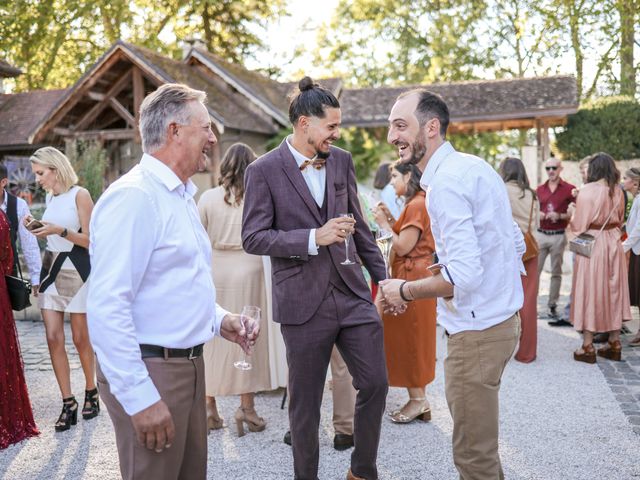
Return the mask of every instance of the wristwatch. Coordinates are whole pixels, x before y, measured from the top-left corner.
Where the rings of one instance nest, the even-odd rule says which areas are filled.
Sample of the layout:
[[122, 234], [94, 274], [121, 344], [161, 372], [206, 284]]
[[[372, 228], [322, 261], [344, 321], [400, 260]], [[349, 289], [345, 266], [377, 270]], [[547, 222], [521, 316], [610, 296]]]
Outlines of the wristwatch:
[[68, 232], [67, 228], [63, 228], [65, 229], [60, 233], [60, 237], [64, 238], [67, 237], [68, 233]]

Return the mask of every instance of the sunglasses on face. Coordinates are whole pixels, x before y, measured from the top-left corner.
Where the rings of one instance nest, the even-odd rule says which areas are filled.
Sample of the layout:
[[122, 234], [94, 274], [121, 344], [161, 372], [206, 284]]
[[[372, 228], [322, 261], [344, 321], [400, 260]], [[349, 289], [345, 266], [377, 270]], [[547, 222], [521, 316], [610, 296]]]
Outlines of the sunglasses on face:
[[544, 170], [549, 171], [555, 171], [559, 168], [556, 166], [548, 166], [544, 168], [546, 169]]

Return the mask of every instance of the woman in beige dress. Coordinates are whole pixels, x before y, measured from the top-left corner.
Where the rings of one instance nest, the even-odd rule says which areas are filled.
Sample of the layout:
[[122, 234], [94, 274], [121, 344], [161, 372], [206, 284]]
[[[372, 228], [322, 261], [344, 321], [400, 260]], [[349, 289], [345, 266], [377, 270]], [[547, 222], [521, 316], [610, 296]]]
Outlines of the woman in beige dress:
[[245, 253], [242, 248], [241, 237], [245, 169], [257, 156], [247, 145], [236, 143], [229, 148], [221, 163], [220, 186], [204, 192], [197, 204], [201, 220], [210, 238], [212, 247], [212, 268], [217, 295], [217, 302], [228, 311], [242, 311], [243, 307], [249, 305], [257, 306], [262, 310], [261, 333], [250, 358], [252, 369], [245, 371], [235, 369], [233, 363], [244, 358], [242, 351], [238, 346], [217, 338], [205, 344], [204, 352], [207, 404], [207, 420], [209, 429], [223, 428], [223, 421], [218, 414], [215, 396], [240, 395], [240, 405], [235, 415], [239, 436], [244, 435], [244, 424], [253, 432], [265, 430], [266, 422], [256, 412], [254, 406], [254, 392], [271, 389], [268, 343], [268, 329], [273, 326], [269, 322], [263, 263], [262, 257]]
[[574, 237], [585, 232], [595, 237], [590, 257], [576, 255], [573, 272], [573, 282], [571, 295], [573, 300], [570, 317], [571, 322], [576, 330], [583, 333], [583, 346], [574, 353], [574, 360], [589, 363], [596, 363], [596, 352], [593, 346], [594, 333], [609, 332], [608, 344], [597, 350], [597, 355], [608, 359], [621, 361], [620, 329], [623, 321], [631, 319], [627, 266], [620, 238], [620, 227], [623, 221], [625, 204], [622, 191], [618, 186], [620, 175], [612, 158], [607, 153], [599, 153], [592, 156], [589, 161], [587, 184], [581, 188], [577, 198], [575, 211], [569, 224], [569, 235]]

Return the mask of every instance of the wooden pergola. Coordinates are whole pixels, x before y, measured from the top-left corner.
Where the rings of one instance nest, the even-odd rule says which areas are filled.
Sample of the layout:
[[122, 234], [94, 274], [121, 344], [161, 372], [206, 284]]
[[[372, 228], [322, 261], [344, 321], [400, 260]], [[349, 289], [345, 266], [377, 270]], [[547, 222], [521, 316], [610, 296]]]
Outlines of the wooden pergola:
[[[227, 147], [238, 140], [248, 144], [258, 153], [263, 153], [266, 143], [288, 125], [288, 94], [296, 86], [295, 82], [278, 82], [240, 65], [231, 63], [203, 49], [193, 47], [183, 60], [175, 60], [141, 47], [118, 41], [71, 88], [61, 91], [44, 91], [0, 96], [0, 153], [15, 154], [43, 144], [64, 145], [79, 139], [100, 141], [107, 150], [109, 161], [107, 181], [112, 182], [138, 161], [141, 153], [138, 125], [141, 103], [146, 95], [164, 83], [183, 83], [207, 93], [210, 118], [219, 142], [211, 160], [211, 170], [199, 186], [206, 187], [216, 183], [216, 166]], [[390, 109], [398, 95], [407, 89], [421, 87], [440, 94], [448, 104], [451, 115], [450, 133], [467, 133], [501, 131], [513, 129], [536, 129], [538, 168], [550, 154], [549, 129], [566, 123], [568, 115], [576, 112], [578, 107], [576, 80], [572, 75], [485, 81], [472, 81], [410, 86], [354, 89], [344, 88], [340, 79], [319, 80], [339, 98], [342, 109], [342, 121], [344, 127], [387, 128]], [[33, 97], [33, 107], [26, 107], [29, 95]], [[3, 128], [12, 123], [20, 128]]]

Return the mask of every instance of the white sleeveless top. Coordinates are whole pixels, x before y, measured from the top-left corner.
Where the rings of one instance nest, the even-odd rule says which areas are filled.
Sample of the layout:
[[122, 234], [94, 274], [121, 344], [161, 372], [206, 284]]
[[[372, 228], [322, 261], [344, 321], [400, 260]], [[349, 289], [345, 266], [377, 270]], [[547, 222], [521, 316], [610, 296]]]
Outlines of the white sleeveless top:
[[[67, 192], [56, 195], [47, 194], [46, 199], [46, 209], [42, 217], [43, 220], [63, 227], [68, 229], [68, 231], [78, 232], [81, 227], [76, 201], [76, 196], [80, 188], [77, 185], [70, 188]], [[47, 245], [46, 250], [54, 252], [68, 252], [73, 248], [74, 244], [68, 240], [57, 235], [49, 235], [47, 238]]]

